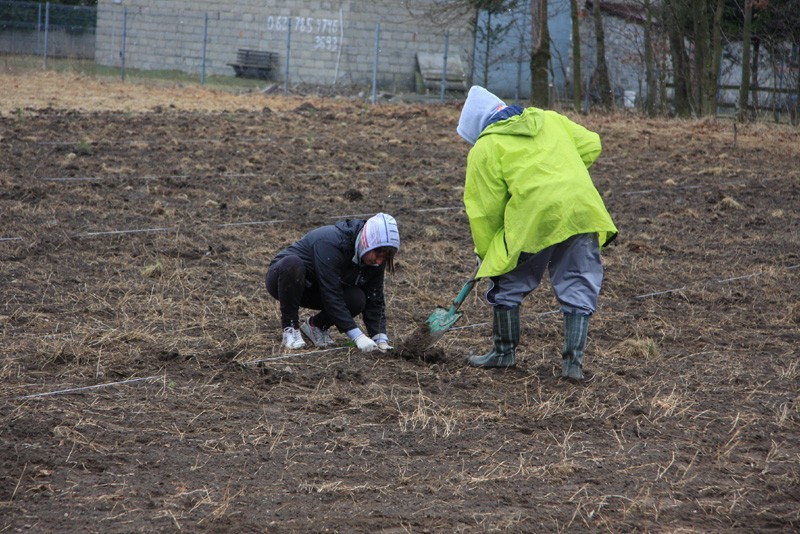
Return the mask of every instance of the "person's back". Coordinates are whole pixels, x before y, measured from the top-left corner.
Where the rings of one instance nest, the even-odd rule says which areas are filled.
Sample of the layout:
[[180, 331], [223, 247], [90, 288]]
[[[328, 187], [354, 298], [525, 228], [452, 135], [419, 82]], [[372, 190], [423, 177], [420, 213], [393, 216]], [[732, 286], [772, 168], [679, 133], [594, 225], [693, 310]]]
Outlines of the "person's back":
[[473, 145], [468, 155], [464, 194], [464, 201], [477, 254], [482, 262], [476, 278], [489, 278], [491, 283], [485, 299], [493, 306], [493, 348], [488, 354], [467, 357], [466, 362], [473, 367], [510, 367], [516, 365], [516, 348], [520, 340], [519, 307], [523, 299], [537, 287], [547, 271], [564, 316], [565, 345], [562, 354], [562, 377], [583, 380], [583, 352], [587, 338], [589, 317], [595, 312], [603, 274], [599, 251], [616, 236], [617, 230], [587, 170], [601, 153], [601, 143], [597, 134], [555, 112], [507, 105], [482, 87], [471, 87], [456, 132]]

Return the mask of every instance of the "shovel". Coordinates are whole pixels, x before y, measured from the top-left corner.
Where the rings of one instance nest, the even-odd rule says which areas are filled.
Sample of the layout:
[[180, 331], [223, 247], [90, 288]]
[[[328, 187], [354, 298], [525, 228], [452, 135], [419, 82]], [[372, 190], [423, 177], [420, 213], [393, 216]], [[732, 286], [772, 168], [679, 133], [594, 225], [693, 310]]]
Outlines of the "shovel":
[[422, 334], [415, 344], [423, 350], [430, 348], [463, 316], [463, 312], [458, 311], [466, 298], [477, 282], [476, 277], [481, 264], [479, 259], [474, 272], [453, 301], [449, 308], [439, 307], [429, 316], [422, 331]]

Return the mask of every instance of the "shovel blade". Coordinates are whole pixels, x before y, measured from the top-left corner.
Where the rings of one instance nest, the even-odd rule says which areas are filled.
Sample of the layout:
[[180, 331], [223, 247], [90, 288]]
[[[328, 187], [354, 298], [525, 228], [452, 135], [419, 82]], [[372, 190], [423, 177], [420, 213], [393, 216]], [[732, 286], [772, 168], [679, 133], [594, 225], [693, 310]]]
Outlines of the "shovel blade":
[[401, 341], [401, 350], [413, 353], [423, 353], [430, 348], [462, 317], [463, 313], [447, 308], [438, 307], [428, 318], [424, 324], [420, 324], [414, 333], [408, 339]]
[[438, 307], [429, 317], [426, 323], [432, 336], [440, 336], [449, 329], [462, 317], [463, 313], [455, 310]]

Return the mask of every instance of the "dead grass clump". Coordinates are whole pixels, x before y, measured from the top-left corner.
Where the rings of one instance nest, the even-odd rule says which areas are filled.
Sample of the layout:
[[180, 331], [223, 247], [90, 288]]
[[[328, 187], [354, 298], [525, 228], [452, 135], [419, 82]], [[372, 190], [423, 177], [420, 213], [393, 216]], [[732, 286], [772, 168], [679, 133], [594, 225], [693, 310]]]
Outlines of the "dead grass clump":
[[141, 273], [143, 277], [150, 278], [156, 278], [160, 277], [163, 273], [163, 267], [159, 259], [153, 264], [148, 265], [141, 269]]
[[615, 347], [614, 352], [618, 353], [625, 358], [632, 359], [642, 358], [647, 359], [655, 358], [659, 356], [660, 350], [655, 340], [649, 337], [644, 338], [626, 339]]
[[[407, 399], [402, 399], [397, 392], [393, 396], [399, 413], [398, 422], [401, 432], [430, 429], [434, 438], [446, 438], [451, 435], [456, 425], [457, 418], [448, 408], [440, 406], [424, 394], [420, 386], [417, 392]], [[410, 403], [414, 408], [404, 409], [403, 405]]]
[[795, 303], [790, 305], [788, 311], [787, 316], [792, 323], [796, 324], [800, 324], [800, 303]]
[[725, 195], [718, 204], [718, 207], [723, 210], [739, 210], [743, 209], [743, 205], [731, 197]]

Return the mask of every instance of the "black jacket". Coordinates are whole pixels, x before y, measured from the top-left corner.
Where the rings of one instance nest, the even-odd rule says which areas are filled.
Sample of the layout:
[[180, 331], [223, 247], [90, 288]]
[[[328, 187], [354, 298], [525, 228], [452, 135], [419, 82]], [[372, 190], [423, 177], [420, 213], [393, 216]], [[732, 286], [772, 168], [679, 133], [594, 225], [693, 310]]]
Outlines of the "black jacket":
[[315, 291], [320, 295], [325, 311], [339, 331], [344, 333], [358, 327], [348, 310], [344, 300], [343, 287], [354, 286], [361, 288], [366, 296], [366, 304], [362, 317], [370, 337], [380, 333], [386, 333], [384, 286], [385, 265], [371, 266], [354, 262], [356, 237], [365, 224], [367, 220], [346, 220], [311, 230], [300, 239], [277, 254], [273, 259], [270, 265], [288, 255], [298, 256], [303, 261], [306, 271], [306, 291]]

